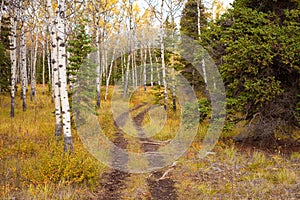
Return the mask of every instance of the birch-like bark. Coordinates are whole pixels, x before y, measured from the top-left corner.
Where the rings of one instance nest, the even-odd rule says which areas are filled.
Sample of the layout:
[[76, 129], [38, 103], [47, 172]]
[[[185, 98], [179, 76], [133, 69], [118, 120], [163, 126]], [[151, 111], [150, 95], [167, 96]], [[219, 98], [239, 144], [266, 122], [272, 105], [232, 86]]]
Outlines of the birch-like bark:
[[126, 69], [125, 78], [124, 89], [123, 94], [123, 98], [126, 98], [128, 89], [129, 75], [130, 71], [129, 66], [130, 68], [130, 63], [131, 53], [128, 54]]
[[96, 60], [97, 66], [96, 71], [97, 75], [96, 82], [97, 103], [96, 104], [99, 109], [101, 101], [100, 97], [101, 89], [100, 77], [101, 73], [99, 72], [101, 72], [101, 68], [100, 53], [100, 47], [99, 42], [100, 44], [99, 38], [99, 34], [100, 34], [98, 29], [97, 28], [96, 35], [96, 43], [97, 53]]
[[71, 116], [69, 102], [68, 98], [67, 83], [66, 57], [66, 52], [65, 19], [65, 0], [60, 0], [58, 5], [57, 20], [57, 35], [58, 53], [58, 57], [59, 79], [59, 83], [60, 95], [62, 110], [62, 118], [64, 137], [64, 151], [72, 151], [73, 147], [72, 141], [71, 124]]
[[[159, 86], [161, 86], [161, 79], [160, 72], [161, 74], [160, 69], [158, 64], [156, 65], [157, 78], [158, 82], [157, 80]], [[158, 63], [158, 59], [155, 55], [156, 64], [157, 63]]]
[[17, 58], [17, 18], [18, 17], [14, 16], [10, 18], [11, 26], [10, 46], [10, 50], [11, 68], [11, 106], [10, 117], [14, 118], [15, 102], [15, 95], [16, 77]]
[[148, 48], [150, 63], [150, 82], [152, 88], [153, 86], [153, 63], [151, 49], [150, 42]]
[[120, 58], [121, 62], [121, 80], [122, 86], [124, 83], [124, 79], [125, 81], [124, 74], [124, 68], [126, 60], [125, 55], [123, 52], [123, 50], [120, 57], [121, 59]]
[[21, 70], [22, 76], [21, 74], [22, 80], [22, 107], [23, 111], [26, 111], [26, 99], [27, 81], [27, 67], [26, 50], [26, 45], [25, 32], [25, 28], [23, 24], [21, 28], [20, 43], [20, 60]]
[[60, 82], [59, 84], [59, 79], [58, 60], [57, 62], [58, 56], [58, 47], [56, 38], [57, 38], [56, 20], [54, 14], [52, 7], [51, 0], [47, 0], [47, 5], [48, 11], [50, 16], [51, 24], [49, 27], [50, 36], [51, 44], [51, 60], [52, 68], [53, 88], [53, 95], [55, 107], [55, 119], [56, 123], [55, 132], [55, 136], [57, 136], [61, 137], [62, 135], [61, 111], [60, 100], [60, 93], [59, 88]]
[[111, 57], [111, 63], [110, 63], [108, 75], [106, 79], [106, 85], [105, 98], [105, 102], [107, 99], [109, 87], [109, 84], [112, 72], [113, 65], [114, 61], [115, 53], [115, 46], [113, 49], [112, 59]]
[[[197, 23], [198, 33], [199, 41], [201, 41], [201, 5], [202, 7], [201, 2], [201, 0], [197, 0]], [[202, 66], [203, 78], [206, 86], [206, 90], [208, 89], [207, 86], [207, 82], [206, 67], [205, 59], [203, 57], [202, 62]]]
[[32, 63], [32, 68], [31, 85], [31, 100], [33, 97], [36, 101], [36, 71], [37, 59], [38, 43], [38, 32], [37, 30], [36, 35], [35, 42], [34, 55]]
[[46, 52], [44, 41], [42, 45], [43, 46], [42, 55], [42, 93], [44, 96], [45, 92], [45, 50]]
[[133, 77], [134, 88], [137, 89], [138, 83], [138, 75], [137, 68], [136, 57], [136, 53], [138, 52], [134, 51], [133, 54], [133, 61], [132, 59], [133, 63], [133, 67], [134, 73], [133, 72], [134, 78]]
[[160, 38], [161, 56], [162, 74], [162, 78], [164, 89], [164, 109], [167, 110], [168, 90], [167, 92], [166, 72], [166, 68], [164, 55], [165, 51], [164, 40], [164, 25], [163, 14], [164, 0], [162, 0], [161, 4], [160, 17]]
[[[146, 70], [147, 63], [146, 65], [147, 61], [147, 48], [145, 45], [144, 52], [143, 67], [143, 77], [144, 91], [148, 90], [147, 89], [147, 84], [146, 86], [147, 82], [147, 70], [146, 72], [147, 68]], [[143, 49], [140, 50], [143, 51]]]
[[135, 51], [132, 52], [131, 67], [131, 72], [132, 80], [131, 78], [132, 82], [132, 87], [135, 88], [135, 74], [134, 63]]
[[174, 53], [173, 53], [175, 50], [174, 37], [175, 39], [175, 29], [174, 24], [175, 26], [175, 21], [174, 10], [172, 10], [177, 8], [174, 8], [173, 1], [171, 0], [169, 3], [170, 14], [171, 18], [171, 49], [172, 47], [171, 54], [171, 68], [172, 86], [172, 95], [173, 111], [175, 111], [177, 110], [176, 101], [176, 76], [174, 66]]

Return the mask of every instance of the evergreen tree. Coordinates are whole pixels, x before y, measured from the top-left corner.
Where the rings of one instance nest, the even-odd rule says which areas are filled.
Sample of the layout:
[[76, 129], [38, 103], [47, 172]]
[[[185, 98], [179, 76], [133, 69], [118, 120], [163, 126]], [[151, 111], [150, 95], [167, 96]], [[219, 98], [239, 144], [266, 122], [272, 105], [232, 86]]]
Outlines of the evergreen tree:
[[0, 89], [0, 93], [4, 91], [9, 91], [9, 87], [11, 84], [10, 80], [11, 78], [11, 66], [9, 52], [9, 32], [10, 28], [9, 23], [9, 18], [7, 17], [3, 17], [2, 20], [1, 25], [0, 44]]
[[[249, 122], [249, 133], [253, 134], [250, 138], [261, 139], [266, 139], [269, 141], [276, 141], [275, 132], [281, 131], [284, 133], [290, 132], [285, 127], [300, 127], [299, 120], [299, 115], [296, 114], [299, 100], [300, 72], [300, 10], [296, 1], [284, 1], [266, 0], [262, 1], [236, 0], [233, 7], [216, 25], [212, 25], [205, 33], [205, 40], [216, 60], [225, 83], [228, 101], [228, 120], [232, 122], [237, 122], [241, 120], [245, 120]], [[280, 13], [277, 8], [281, 9]]]
[[77, 76], [78, 71], [84, 62], [88, 54], [92, 52], [91, 41], [90, 36], [86, 33], [85, 26], [81, 24], [77, 25], [72, 36], [72, 39], [68, 41], [68, 52], [70, 52], [70, 57], [68, 58], [69, 62], [67, 69], [68, 82], [72, 85], [76, 79], [76, 74]]
[[[185, 4], [180, 21], [180, 34], [191, 38], [198, 41], [200, 37], [199, 32], [203, 32], [207, 27], [209, 22], [208, 21], [209, 15], [206, 11], [204, 5], [198, 0], [188, 0]], [[185, 77], [191, 84], [193, 88], [198, 90], [205, 91], [205, 81], [203, 77], [197, 71], [194, 67], [193, 63], [185, 62], [187, 61], [182, 61], [185, 66], [182, 73]], [[195, 49], [189, 48], [194, 45], [189, 43], [187, 40], [184, 40], [184, 43], [180, 44], [181, 49], [185, 49], [181, 53], [185, 57], [189, 57], [192, 55], [196, 54]], [[200, 15], [200, 25], [198, 22], [198, 15]], [[200, 5], [200, 9], [197, 8], [198, 4]], [[200, 11], [200, 13], [197, 12]]]
[[[185, 4], [184, 8], [182, 12], [182, 16], [180, 20], [180, 31], [181, 33], [190, 37], [196, 40], [198, 40], [199, 37], [198, 32], [198, 26], [197, 28], [198, 21], [197, 14], [198, 16], [197, 9], [197, 0], [188, 0]], [[200, 20], [201, 26], [201, 30], [205, 30], [206, 27], [208, 23], [207, 21], [208, 17], [208, 12], [207, 14], [203, 4], [201, 4], [200, 13], [201, 11]]]

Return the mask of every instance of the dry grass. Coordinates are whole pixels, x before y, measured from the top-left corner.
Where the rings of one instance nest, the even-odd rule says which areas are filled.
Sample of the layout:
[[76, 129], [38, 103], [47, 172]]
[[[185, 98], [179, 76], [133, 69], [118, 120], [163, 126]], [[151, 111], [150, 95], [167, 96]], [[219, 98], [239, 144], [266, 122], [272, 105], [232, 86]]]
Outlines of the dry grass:
[[[28, 108], [26, 112], [21, 111], [21, 102], [19, 96], [17, 97], [15, 119], [9, 118], [10, 102], [9, 95], [0, 97], [0, 199], [10, 199], [14, 197], [18, 199], [85, 199], [94, 198], [93, 190], [97, 187], [98, 180], [108, 169], [90, 155], [83, 146], [75, 130], [73, 130], [75, 150], [73, 154], [69, 155], [63, 153], [63, 143], [54, 139], [54, 132], [55, 124], [53, 111], [54, 107], [50, 96], [41, 94], [41, 88], [38, 88], [37, 103], [28, 101]], [[225, 142], [219, 141], [215, 147], [212, 154], [200, 160], [197, 154], [201, 148], [201, 139], [205, 136], [208, 125], [208, 120], [199, 125], [197, 136], [191, 146], [179, 160], [175, 168], [167, 176], [174, 180], [178, 199], [300, 199], [300, 177], [300, 152], [293, 152], [289, 154], [283, 154], [282, 152], [272, 153], [251, 147], [235, 146], [230, 139]], [[146, 181], [149, 174], [132, 174], [125, 179], [126, 188], [122, 193], [123, 199], [150, 199], [149, 186]], [[99, 124], [108, 138], [112, 141], [119, 128], [115, 126], [110, 101], [102, 101], [101, 107], [98, 111]], [[176, 134], [181, 112], [179, 108], [178, 112], [167, 111], [167, 120], [163, 128], [151, 139], [162, 140], [172, 139]], [[150, 90], [148, 94], [139, 91], [132, 96], [130, 102], [130, 109], [143, 102], [148, 106], [158, 101], [155, 95], [155, 91]], [[140, 143], [138, 139], [125, 134], [124, 138], [128, 139], [127, 150], [134, 152], [142, 152]], [[147, 113], [142, 125], [146, 126], [150, 123], [151, 114]], [[237, 128], [231, 133], [226, 133], [221, 137], [226, 138], [239, 132], [241, 128]], [[133, 111], [130, 116], [134, 117], [146, 108], [146, 106]], [[112, 88], [110, 86], [110, 100]], [[138, 163], [128, 163], [133, 165]]]

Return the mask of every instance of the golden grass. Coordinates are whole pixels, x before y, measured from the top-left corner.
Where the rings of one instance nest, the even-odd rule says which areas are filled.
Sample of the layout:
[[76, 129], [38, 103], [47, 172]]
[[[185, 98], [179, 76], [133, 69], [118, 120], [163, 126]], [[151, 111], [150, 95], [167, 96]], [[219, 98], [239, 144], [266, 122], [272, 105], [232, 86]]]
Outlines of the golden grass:
[[54, 105], [51, 101], [51, 96], [41, 94], [41, 87], [37, 87], [37, 97], [36, 101], [31, 101], [27, 96], [27, 110], [23, 113], [20, 98], [17, 92], [15, 114], [15, 118], [10, 118], [10, 99], [9, 95], [1, 95], [0, 108], [0, 185], [0, 198], [10, 198], [14, 197], [28, 199], [35, 197], [38, 199], [58, 199], [61, 195], [76, 199], [81, 194], [81, 190], [87, 190], [95, 187], [97, 179], [106, 168], [91, 156], [84, 148], [75, 130], [73, 132], [74, 151], [71, 155], [63, 153], [63, 142], [54, 137], [55, 124], [54, 113]]
[[[0, 95], [0, 199], [10, 199], [15, 197], [19, 199], [84, 199], [93, 198], [93, 189], [97, 187], [98, 180], [108, 169], [89, 154], [82, 144], [78, 134], [74, 129], [74, 154], [63, 154], [63, 142], [54, 138], [55, 121], [54, 116], [54, 106], [49, 95], [41, 95], [41, 89], [39, 85], [36, 103], [27, 100], [28, 104], [26, 113], [22, 111], [20, 96], [16, 98], [15, 118], [11, 119], [9, 115], [10, 109], [10, 95]], [[198, 159], [198, 153], [201, 148], [201, 140], [205, 136], [208, 126], [208, 119], [198, 126], [197, 136], [190, 147], [178, 161], [177, 165], [167, 176], [174, 180], [178, 199], [295, 199], [299, 189], [300, 179], [299, 169], [300, 153], [296, 152], [286, 155], [282, 153], [269, 153], [248, 148], [240, 148], [229, 142], [218, 142], [213, 150], [214, 154], [209, 155], [202, 159]], [[126, 187], [122, 193], [123, 199], [150, 199], [149, 186], [146, 181], [148, 174], [131, 174], [125, 181]], [[101, 108], [97, 110], [99, 124], [107, 137], [111, 140], [115, 139], [114, 132], [119, 131], [114, 122], [110, 100], [113, 87], [110, 87], [109, 99], [101, 102]], [[176, 112], [167, 110], [167, 120], [164, 126], [152, 139], [161, 140], [172, 139], [176, 134], [180, 121], [181, 109]], [[146, 94], [140, 90], [133, 95], [130, 100], [130, 109], [144, 102], [148, 105], [140, 108], [131, 113], [130, 117], [134, 117], [152, 104], [160, 102], [155, 95], [156, 91], [149, 90]], [[133, 152], [142, 152], [139, 140], [125, 133], [124, 137], [128, 140], [127, 149]], [[232, 131], [222, 135], [223, 139], [241, 132], [242, 127], [238, 127]], [[146, 127], [151, 121], [149, 112], [141, 124]], [[133, 163], [128, 162], [131, 166], [139, 165], [144, 163]]]

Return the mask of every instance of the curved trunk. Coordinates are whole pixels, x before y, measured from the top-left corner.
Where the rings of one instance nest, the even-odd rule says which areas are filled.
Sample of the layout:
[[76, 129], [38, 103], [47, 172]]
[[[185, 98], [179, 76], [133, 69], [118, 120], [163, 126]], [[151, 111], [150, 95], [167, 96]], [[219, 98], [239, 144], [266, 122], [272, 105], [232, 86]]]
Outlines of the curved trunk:
[[105, 100], [107, 100], [109, 85], [110, 80], [112, 72], [113, 65], [114, 61], [115, 52], [115, 48], [114, 47], [112, 57], [111, 59], [111, 63], [110, 63], [108, 75], [106, 81], [106, 89], [105, 96]]

